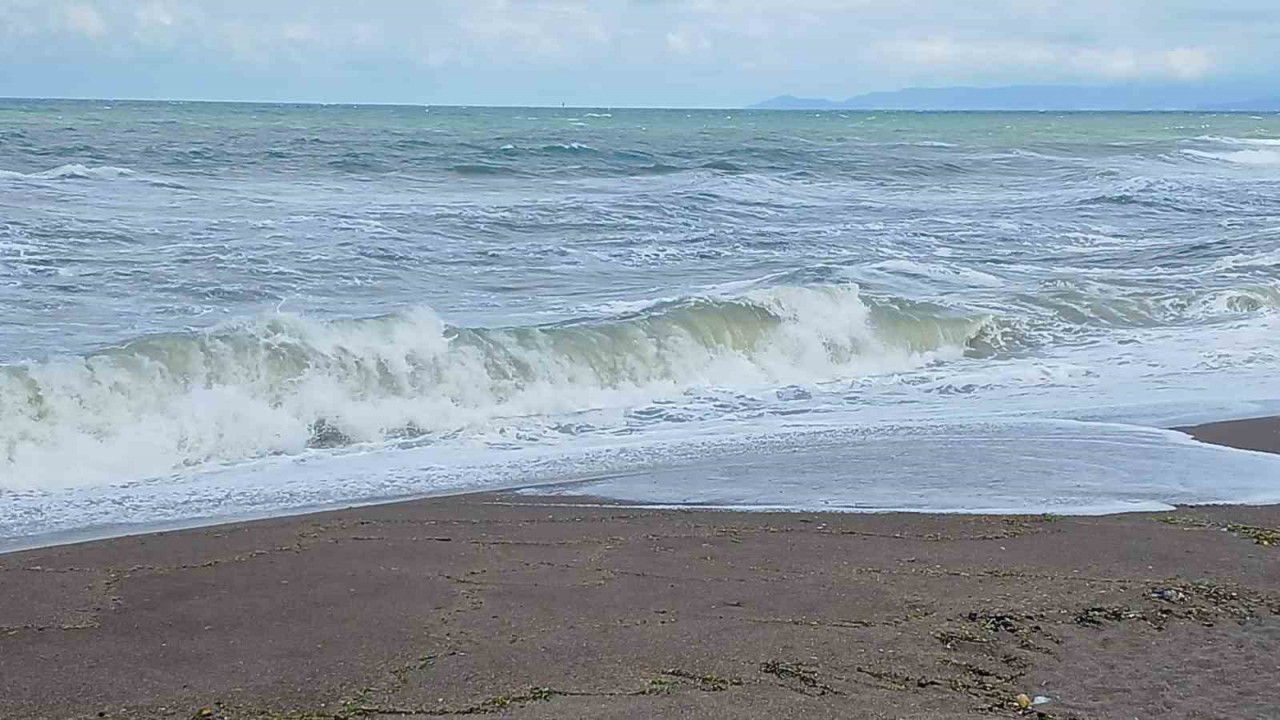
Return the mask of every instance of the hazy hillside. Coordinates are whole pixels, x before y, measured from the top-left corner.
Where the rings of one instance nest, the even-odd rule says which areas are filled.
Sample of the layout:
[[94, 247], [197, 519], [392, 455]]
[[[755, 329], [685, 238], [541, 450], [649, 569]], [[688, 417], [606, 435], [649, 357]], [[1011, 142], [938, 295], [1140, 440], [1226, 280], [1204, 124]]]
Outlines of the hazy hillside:
[[985, 88], [965, 87], [909, 88], [897, 91], [870, 93], [836, 101], [817, 98], [803, 98], [787, 95], [777, 97], [752, 106], [757, 109], [876, 110], [1113, 110], [1121, 111], [1156, 110], [1280, 110], [1280, 97], [1255, 87], [1238, 84], [1209, 85], [1201, 84], [1179, 84], [1175, 85], [1122, 85], [1100, 86], [1028, 85]]

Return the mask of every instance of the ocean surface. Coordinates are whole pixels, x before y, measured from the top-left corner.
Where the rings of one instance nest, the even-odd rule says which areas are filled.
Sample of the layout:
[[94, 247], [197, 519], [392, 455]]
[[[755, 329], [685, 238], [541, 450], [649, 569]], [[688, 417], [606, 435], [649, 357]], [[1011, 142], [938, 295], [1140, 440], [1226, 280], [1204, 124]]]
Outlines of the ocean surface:
[[19, 543], [480, 489], [549, 485], [538, 492], [604, 496], [643, 504], [765, 508], [1089, 513], [1167, 507], [1168, 503], [1280, 501], [1280, 458], [1198, 445], [1164, 428], [1183, 423], [1280, 411], [1280, 116], [1237, 114], [895, 113], [378, 107], [2, 100], [0, 104], [0, 543]]

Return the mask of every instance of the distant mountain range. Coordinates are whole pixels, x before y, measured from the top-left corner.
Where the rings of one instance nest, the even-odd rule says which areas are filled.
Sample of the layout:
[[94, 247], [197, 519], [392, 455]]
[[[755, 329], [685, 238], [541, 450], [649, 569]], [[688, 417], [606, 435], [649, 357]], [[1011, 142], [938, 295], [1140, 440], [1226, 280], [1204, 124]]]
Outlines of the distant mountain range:
[[889, 92], [874, 92], [838, 101], [783, 95], [749, 107], [755, 109], [798, 110], [1013, 110], [1076, 111], [1092, 110], [1113, 111], [1176, 110], [1233, 111], [1280, 111], [1280, 95], [1237, 85], [1173, 84], [1167, 85], [1117, 85], [1103, 86], [1025, 85], [998, 87], [956, 87], [912, 88]]

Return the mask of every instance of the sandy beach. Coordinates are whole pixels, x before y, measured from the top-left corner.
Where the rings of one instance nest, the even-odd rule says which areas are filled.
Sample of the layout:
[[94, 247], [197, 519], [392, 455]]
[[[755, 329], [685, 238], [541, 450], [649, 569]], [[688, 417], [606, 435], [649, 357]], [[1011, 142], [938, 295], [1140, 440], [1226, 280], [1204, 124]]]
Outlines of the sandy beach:
[[[514, 718], [1260, 718], [1280, 715], [1280, 507], [1219, 507], [1103, 517], [783, 514], [646, 510], [512, 494], [485, 494], [412, 502], [26, 551], [0, 556], [0, 718], [402, 718], [491, 714]], [[1275, 419], [1187, 429], [1207, 441], [1274, 451], [1280, 446]]]

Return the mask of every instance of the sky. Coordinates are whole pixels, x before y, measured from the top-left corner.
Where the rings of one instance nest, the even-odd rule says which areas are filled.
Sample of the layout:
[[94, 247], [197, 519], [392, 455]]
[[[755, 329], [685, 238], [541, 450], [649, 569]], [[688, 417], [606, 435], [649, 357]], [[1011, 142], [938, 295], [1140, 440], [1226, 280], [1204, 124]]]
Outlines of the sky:
[[419, 104], [737, 107], [780, 94], [835, 98], [911, 86], [1053, 84], [1263, 82], [1280, 63], [1280, 2], [1272, 0], [624, 0], [0, 0], [0, 96], [239, 100]]

